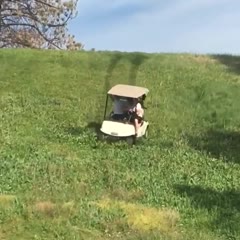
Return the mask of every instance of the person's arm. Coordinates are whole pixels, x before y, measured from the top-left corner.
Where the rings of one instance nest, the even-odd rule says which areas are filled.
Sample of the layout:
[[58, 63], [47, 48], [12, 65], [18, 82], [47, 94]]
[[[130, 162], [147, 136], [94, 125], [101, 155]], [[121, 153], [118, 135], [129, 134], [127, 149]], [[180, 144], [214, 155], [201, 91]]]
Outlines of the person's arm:
[[139, 102], [136, 106], [136, 111], [137, 115], [143, 115], [143, 109], [140, 103]]
[[137, 103], [136, 108], [136, 110], [137, 112], [142, 110], [141, 104], [139, 103]]

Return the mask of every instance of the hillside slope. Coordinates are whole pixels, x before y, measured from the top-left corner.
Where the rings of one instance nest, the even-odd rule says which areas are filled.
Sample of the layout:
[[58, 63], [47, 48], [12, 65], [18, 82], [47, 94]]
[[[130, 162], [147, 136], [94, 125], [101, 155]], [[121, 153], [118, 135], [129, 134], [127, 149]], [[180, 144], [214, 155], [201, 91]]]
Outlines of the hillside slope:
[[[240, 74], [239, 70], [240, 58], [231, 56], [198, 56], [187, 54], [157, 54], [106, 52], [65, 52], [22, 50], [0, 50], [0, 57], [0, 128], [0, 173], [1, 177], [0, 186], [0, 239], [160, 239], [207, 239], [240, 239], [240, 209], [239, 204], [240, 192]], [[130, 148], [124, 143], [107, 144], [98, 142], [95, 136], [95, 127], [101, 123], [104, 111], [105, 98], [107, 90], [116, 83], [125, 83], [149, 87], [150, 93], [146, 100], [146, 116], [151, 125], [150, 138]]]

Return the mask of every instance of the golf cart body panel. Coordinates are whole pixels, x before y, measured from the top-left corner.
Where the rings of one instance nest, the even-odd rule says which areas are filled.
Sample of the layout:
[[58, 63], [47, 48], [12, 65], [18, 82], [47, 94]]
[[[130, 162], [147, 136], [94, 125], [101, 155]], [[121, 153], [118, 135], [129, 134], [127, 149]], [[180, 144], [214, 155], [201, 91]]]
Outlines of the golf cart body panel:
[[140, 126], [139, 131], [137, 137], [137, 138], [142, 137], [144, 136], [148, 128], [149, 124], [147, 121], [143, 121], [143, 124]]
[[[100, 129], [102, 133], [113, 136], [118, 137], [125, 137], [134, 136], [135, 134], [135, 129], [133, 124], [108, 120], [104, 120], [106, 121], [103, 121], [101, 129]], [[143, 121], [143, 124], [140, 126], [139, 131], [137, 137], [142, 137], [145, 133], [147, 129], [149, 124], [147, 121]]]
[[101, 131], [104, 133], [108, 135], [119, 137], [126, 137], [131, 136], [135, 134], [135, 129], [133, 125], [131, 124], [120, 122], [108, 120], [104, 120], [102, 124]]

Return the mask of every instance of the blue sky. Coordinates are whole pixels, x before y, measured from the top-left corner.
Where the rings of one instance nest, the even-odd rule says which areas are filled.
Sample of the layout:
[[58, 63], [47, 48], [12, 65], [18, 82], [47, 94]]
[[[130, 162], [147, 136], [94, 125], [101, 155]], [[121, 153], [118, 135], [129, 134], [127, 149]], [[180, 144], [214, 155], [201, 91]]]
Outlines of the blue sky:
[[78, 16], [69, 23], [69, 32], [75, 35], [76, 39], [84, 44], [86, 49], [94, 48], [97, 50], [114, 50], [131, 52], [135, 51], [146, 52], [162, 52], [177, 53], [181, 52], [196, 53], [221, 53], [240, 54], [240, 0], [138, 0], [79, 0], [78, 7]]

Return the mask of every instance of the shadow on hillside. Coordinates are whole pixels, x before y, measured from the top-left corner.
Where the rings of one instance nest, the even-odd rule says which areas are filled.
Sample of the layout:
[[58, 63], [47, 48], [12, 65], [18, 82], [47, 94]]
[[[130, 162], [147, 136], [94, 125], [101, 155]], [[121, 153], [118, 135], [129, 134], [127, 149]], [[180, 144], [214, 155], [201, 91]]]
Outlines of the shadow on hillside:
[[100, 133], [101, 123], [95, 122], [89, 122], [87, 126], [86, 125], [86, 129], [89, 129], [93, 131], [97, 134], [99, 134]]
[[201, 136], [189, 136], [188, 139], [189, 145], [195, 149], [199, 151], [201, 151], [207, 154], [212, 157], [219, 159], [222, 158], [227, 161], [231, 161], [240, 164], [240, 132], [229, 132], [222, 130], [210, 130], [206, 132]]
[[111, 58], [110, 63], [106, 71], [105, 80], [105, 84], [104, 93], [106, 93], [109, 89], [111, 81], [112, 81], [112, 83], [117, 84], [112, 78], [113, 73], [116, 68], [118, 64], [121, 60], [126, 61], [130, 64], [130, 70], [128, 74], [128, 82], [124, 82], [127, 84], [134, 85], [136, 85], [137, 77], [138, 72], [141, 65], [149, 58], [146, 54], [142, 53], [126, 53], [116, 52], [115, 54], [114, 52]]
[[75, 137], [84, 133], [84, 128], [76, 127], [68, 127], [70, 128], [66, 128], [65, 131], [66, 133], [70, 135]]
[[137, 85], [137, 76], [141, 65], [148, 60], [149, 57], [145, 54], [139, 53], [131, 53], [133, 54], [129, 54], [129, 56], [127, 58], [131, 65], [130, 71], [129, 73], [128, 84], [133, 85]]
[[233, 56], [225, 54], [222, 54], [218, 55], [211, 55], [212, 58], [218, 61], [222, 64], [226, 65], [231, 72], [238, 74], [240, 74], [240, 56]]
[[210, 226], [213, 230], [218, 232], [220, 231], [225, 234], [229, 237], [234, 237], [227, 239], [234, 239], [235, 236], [230, 236], [238, 231], [239, 233], [240, 217], [239, 219], [240, 210], [240, 206], [239, 202], [240, 196], [240, 192], [232, 191], [227, 191], [219, 192], [209, 188], [203, 188], [200, 186], [175, 185], [175, 191], [183, 197], [187, 197], [191, 200], [191, 204], [192, 204], [194, 208], [202, 208], [208, 210], [209, 212], [213, 211], [215, 213], [211, 215], [214, 216], [214, 220], [208, 220], [212, 222], [210, 222]]
[[73, 136], [78, 136], [85, 133], [88, 130], [90, 130], [98, 134], [100, 131], [101, 124], [96, 122], [92, 122], [88, 123], [86, 127], [69, 127], [64, 130], [69, 134]]

